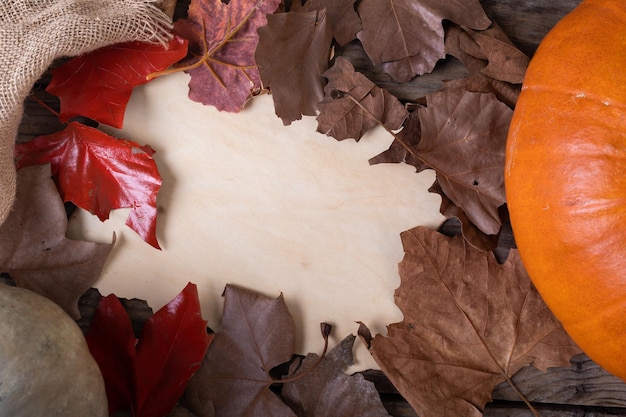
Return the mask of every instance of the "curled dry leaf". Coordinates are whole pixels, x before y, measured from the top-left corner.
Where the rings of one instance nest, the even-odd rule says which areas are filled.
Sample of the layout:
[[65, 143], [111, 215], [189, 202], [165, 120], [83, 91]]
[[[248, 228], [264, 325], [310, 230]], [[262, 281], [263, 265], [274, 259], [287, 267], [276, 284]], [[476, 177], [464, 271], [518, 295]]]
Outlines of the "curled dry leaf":
[[224, 294], [224, 309], [222, 321], [222, 331], [216, 334], [198, 371], [190, 381], [186, 390], [184, 403], [188, 408], [201, 417], [205, 417], [208, 410], [215, 409], [215, 416], [219, 417], [246, 416], [250, 417], [257, 416], [295, 417], [293, 411], [276, 395], [269, 388], [275, 381], [270, 375], [271, 369], [292, 359], [295, 347], [295, 325], [282, 296], [275, 299], [268, 299], [250, 291], [227, 285]]
[[0, 228], [0, 271], [9, 273], [18, 286], [26, 288], [45, 296], [60, 305], [68, 314], [76, 319], [80, 317], [77, 301], [93, 284], [98, 278], [112, 245], [72, 240], [65, 238], [67, 223], [66, 213], [58, 191], [51, 177], [50, 164], [22, 168], [18, 171], [16, 200], [12, 211]]
[[438, 60], [444, 57], [444, 31], [441, 20], [447, 19], [464, 26], [476, 29], [486, 29], [491, 22], [484, 12], [478, 0], [364, 0], [359, 3], [358, 10], [362, 20], [363, 30], [357, 34], [373, 64], [382, 65], [383, 69], [398, 81], [405, 82], [420, 74], [431, 72]]
[[370, 351], [380, 367], [421, 417], [438, 416], [480, 417], [485, 404], [490, 401], [493, 388], [501, 382], [507, 380], [521, 368], [530, 364], [542, 370], [557, 366], [568, 366], [570, 357], [580, 352], [548, 309], [531, 283], [516, 251], [512, 251], [506, 263], [499, 265], [491, 253], [477, 250], [467, 245], [461, 237], [450, 238], [423, 227], [417, 227], [401, 234], [405, 255], [399, 267], [401, 284], [395, 293], [396, 303], [404, 315], [404, 321], [389, 325], [387, 336], [377, 335], [372, 339], [366, 328], [362, 327], [359, 334], [370, 344]]
[[[479, 52], [473, 55], [481, 59], [481, 54], [487, 62], [487, 66], [480, 71], [486, 75], [497, 80], [503, 81], [514, 84], [522, 84], [530, 59], [513, 44], [499, 26], [494, 24], [486, 30], [478, 31], [472, 30], [468, 28], [466, 30], [473, 40], [478, 48]], [[472, 54], [469, 50], [465, 51]]]
[[156, 236], [156, 223], [157, 213], [156, 200], [162, 181], [155, 162], [152, 156], [154, 152], [151, 148], [126, 140], [116, 139], [97, 129], [71, 121], [63, 131], [38, 137], [31, 141], [16, 145], [15, 151], [18, 167], [51, 162], [53, 175], [58, 183], [64, 201], [70, 201], [82, 208], [96, 215], [103, 221], [108, 218], [111, 210], [118, 208], [132, 208], [126, 224], [134, 230], [148, 243], [156, 248], [160, 248]]
[[255, 56], [263, 83], [271, 89], [276, 114], [280, 117], [285, 125], [300, 119], [303, 115], [316, 116], [318, 108], [318, 104], [324, 97], [322, 74], [328, 67], [332, 37], [332, 32], [325, 10], [320, 11], [279, 13], [268, 16], [268, 24], [258, 30], [260, 39]]
[[324, 100], [319, 103], [320, 113], [317, 118], [318, 124], [318, 131], [339, 140], [353, 138], [358, 141], [367, 131], [380, 123], [389, 130], [394, 130], [401, 127], [408, 114], [403, 105], [390, 93], [378, 87], [363, 75], [355, 71], [351, 63], [343, 57], [338, 57], [333, 66], [322, 75], [329, 81], [324, 88], [325, 94]]
[[293, 363], [287, 379], [302, 377], [292, 382], [286, 382], [282, 391], [282, 396], [299, 417], [390, 417], [382, 404], [380, 397], [373, 383], [366, 381], [362, 374], [347, 375], [342, 372], [344, 367], [353, 364], [353, 347], [355, 336], [349, 335], [330, 351], [320, 362], [318, 354], [309, 354], [302, 360]]
[[[507, 43], [508, 38], [502, 33], [498, 26], [494, 24], [491, 28], [484, 31], [476, 32], [465, 30], [455, 25], [451, 25], [447, 28], [445, 42], [446, 53], [459, 59], [466, 68], [469, 74], [466, 78], [448, 82], [446, 88], [453, 86], [461, 86], [473, 92], [492, 92], [502, 101], [507, 104], [510, 108], [514, 108], [521, 87], [510, 82], [520, 82], [525, 73], [525, 69], [529, 59], [513, 46]], [[507, 50], [499, 53], [491, 50], [492, 43]], [[474, 39], [472, 33], [481, 38], [482, 48]]]
[[175, 22], [175, 32], [190, 41], [189, 49], [191, 53], [190, 57], [180, 62], [177, 70], [184, 70], [190, 74], [189, 91], [189, 98], [206, 105], [212, 105], [221, 110], [233, 112], [240, 111], [253, 94], [261, 88], [261, 81], [254, 57], [259, 38], [256, 30], [267, 23], [266, 15], [275, 11], [281, 0], [232, 0], [227, 3], [220, 0], [192, 0], [188, 10], [188, 17]]

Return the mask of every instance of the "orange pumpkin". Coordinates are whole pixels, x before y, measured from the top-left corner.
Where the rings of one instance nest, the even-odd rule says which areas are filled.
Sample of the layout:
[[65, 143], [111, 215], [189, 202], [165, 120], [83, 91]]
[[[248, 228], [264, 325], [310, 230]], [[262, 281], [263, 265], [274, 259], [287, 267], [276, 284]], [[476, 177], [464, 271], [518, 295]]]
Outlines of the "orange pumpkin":
[[506, 194], [514, 233], [520, 254], [532, 280], [548, 305], [578, 345], [597, 363], [622, 379], [626, 379], [626, 230], [626, 2], [621, 0], [586, 0], [558, 23], [543, 40], [531, 61], [514, 114], [508, 137], [505, 173]]

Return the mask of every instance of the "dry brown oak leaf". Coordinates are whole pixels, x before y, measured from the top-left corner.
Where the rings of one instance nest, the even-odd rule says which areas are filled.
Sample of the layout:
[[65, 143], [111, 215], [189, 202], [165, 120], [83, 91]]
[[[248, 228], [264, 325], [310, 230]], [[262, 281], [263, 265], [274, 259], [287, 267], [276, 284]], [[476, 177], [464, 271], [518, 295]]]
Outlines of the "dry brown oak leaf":
[[189, 382], [184, 397], [184, 405], [200, 417], [208, 417], [213, 406], [217, 417], [296, 417], [293, 411], [276, 395], [268, 388], [275, 382], [269, 373], [271, 369], [292, 359], [295, 347], [295, 325], [282, 296], [275, 299], [268, 299], [250, 291], [227, 285], [224, 294], [224, 307], [222, 321], [222, 331], [216, 334], [199, 369]]
[[452, 25], [447, 28], [445, 43], [446, 53], [459, 59], [463, 63], [469, 74], [465, 79], [456, 80], [450, 83], [458, 85], [464, 84], [468, 90], [476, 92], [491, 92], [513, 109], [520, 91], [520, 86], [530, 59], [516, 48], [496, 24], [484, 31], [473, 31]]
[[[417, 111], [412, 111], [406, 120], [401, 131], [396, 134], [397, 139], [395, 139], [387, 150], [369, 160], [370, 164], [387, 163], [405, 163], [414, 166], [418, 173], [430, 167], [423, 161], [419, 158], [416, 152], [410, 151], [416, 149], [418, 144], [421, 139], [421, 125]], [[428, 191], [440, 194], [442, 199], [440, 207], [440, 212], [447, 218], [455, 217], [461, 221], [463, 237], [473, 246], [482, 250], [492, 250], [497, 246], [498, 240], [498, 235], [487, 235], [482, 232], [473, 224], [469, 220], [463, 211], [452, 202], [445, 194], [441, 188], [437, 180], [435, 181]]]
[[394, 162], [405, 162], [416, 167], [418, 172], [428, 168], [435, 169], [440, 187], [432, 189], [442, 191], [444, 197], [454, 203], [481, 232], [487, 235], [498, 235], [501, 224], [498, 209], [505, 201], [503, 169], [506, 140], [512, 110], [490, 93], [469, 92], [462, 84], [427, 95], [427, 106], [419, 108], [409, 116], [402, 131], [395, 135], [395, 139], [388, 150], [371, 159], [369, 163]]
[[505, 147], [512, 110], [490, 93], [473, 93], [461, 87], [445, 89], [427, 96], [427, 106], [418, 110], [421, 126], [421, 139], [413, 152], [430, 167], [436, 171], [437, 180], [446, 196], [467, 215], [468, 219], [484, 233], [488, 235], [498, 235], [501, 224], [498, 209], [505, 202], [504, 181], [503, 174]]
[[357, 34], [367, 54], [375, 65], [382, 65], [382, 69], [398, 81], [405, 82], [418, 75], [431, 72], [438, 60], [444, 58], [444, 31], [441, 20], [447, 19], [466, 27], [477, 30], [487, 29], [491, 22], [484, 12], [478, 0], [363, 0], [359, 3], [358, 12], [362, 21], [363, 30]]
[[332, 30], [333, 36], [340, 46], [344, 46], [356, 38], [356, 34], [360, 31], [362, 27], [360, 18], [356, 11], [355, 4], [355, 0], [308, 0], [301, 11], [309, 11], [316, 10], [320, 11], [326, 9], [327, 16]]
[[380, 124], [389, 130], [395, 130], [401, 127], [408, 114], [403, 105], [390, 93], [378, 87], [363, 75], [357, 72], [349, 61], [342, 57], [338, 57], [332, 67], [322, 74], [329, 81], [324, 88], [325, 97], [319, 104], [320, 113], [317, 118], [318, 124], [317, 130], [338, 140], [353, 138], [358, 141], [368, 130]]
[[285, 383], [282, 392], [282, 396], [299, 417], [390, 417], [382, 403], [378, 392], [372, 383], [364, 379], [363, 375], [359, 374], [347, 375], [342, 371], [345, 366], [353, 364], [353, 347], [355, 336], [350, 335], [345, 338], [327, 355], [319, 362], [318, 354], [309, 354], [303, 360], [294, 362], [291, 367], [288, 379], [310, 372], [305, 376], [293, 382]]
[[[479, 417], [495, 386], [508, 379], [523, 367], [532, 364], [543, 371], [550, 367], [567, 366], [571, 357], [580, 352], [545, 305], [531, 283], [522, 265], [517, 252], [513, 249], [506, 263], [500, 265], [491, 253], [477, 250], [467, 245], [461, 237], [450, 238], [423, 227], [417, 227], [401, 234], [405, 255], [399, 266], [401, 283], [395, 294], [395, 301], [404, 315], [404, 321], [388, 325], [388, 336], [377, 335], [369, 341], [371, 354], [391, 381], [421, 417]], [[367, 331], [363, 325], [359, 332], [367, 340]]]
[[267, 23], [266, 15], [275, 11], [281, 0], [232, 0], [227, 4], [220, 0], [192, 0], [188, 10], [188, 17], [175, 22], [175, 32], [189, 41], [190, 56], [179, 63], [176, 70], [190, 73], [189, 90], [189, 99], [211, 106], [223, 111], [236, 112], [241, 110], [254, 93], [261, 89], [261, 79], [254, 59], [254, 55], [258, 42], [257, 29]]
[[45, 296], [58, 304], [71, 316], [77, 320], [80, 316], [77, 303], [79, 298], [89, 289], [98, 278], [112, 245], [66, 239], [67, 219], [65, 209], [58, 191], [51, 177], [50, 164], [22, 168], [18, 172], [16, 202], [8, 218], [0, 227], [0, 271], [9, 273], [18, 286], [26, 288]]
[[322, 74], [327, 68], [331, 50], [332, 30], [325, 10], [319, 11], [278, 13], [268, 16], [268, 24], [258, 29], [259, 41], [255, 56], [263, 84], [270, 88], [274, 103], [276, 115], [282, 119], [284, 125], [289, 125], [293, 121], [301, 119], [302, 115], [316, 116], [318, 108], [318, 104], [324, 97]]

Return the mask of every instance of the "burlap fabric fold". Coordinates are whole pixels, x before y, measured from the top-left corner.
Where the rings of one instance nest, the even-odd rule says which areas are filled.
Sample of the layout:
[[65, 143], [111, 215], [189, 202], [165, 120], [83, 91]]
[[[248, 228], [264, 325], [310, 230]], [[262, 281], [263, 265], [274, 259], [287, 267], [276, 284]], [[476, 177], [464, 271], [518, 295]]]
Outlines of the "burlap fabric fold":
[[75, 56], [106, 45], [135, 40], [166, 43], [170, 36], [171, 20], [157, 6], [158, 0], [0, 0], [0, 225], [4, 222], [13, 204], [15, 193], [16, 174], [14, 166], [14, 144], [23, 109], [23, 103], [33, 85], [57, 57]]

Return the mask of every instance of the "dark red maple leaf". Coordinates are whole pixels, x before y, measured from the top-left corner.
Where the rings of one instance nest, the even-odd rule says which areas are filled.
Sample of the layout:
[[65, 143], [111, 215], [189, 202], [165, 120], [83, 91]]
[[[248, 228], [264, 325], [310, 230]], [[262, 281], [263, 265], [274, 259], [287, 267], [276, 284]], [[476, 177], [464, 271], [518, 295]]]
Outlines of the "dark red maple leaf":
[[101, 299], [86, 339], [90, 350], [100, 367], [105, 381], [110, 413], [131, 410], [134, 417], [162, 417], [170, 411], [182, 395], [187, 382], [199, 367], [213, 336], [207, 333], [206, 326], [207, 322], [202, 319], [196, 285], [189, 283], [183, 291], [145, 322], [139, 341], [134, 336], [130, 319], [116, 295], [110, 295]]
[[179, 37], [174, 37], [166, 48], [159, 44], [131, 42], [104, 47], [72, 59], [61, 66], [52, 70], [52, 79], [46, 90], [50, 93], [59, 97], [61, 105], [60, 118], [63, 122], [77, 116], [84, 116], [120, 129], [123, 124], [125, 110], [134, 87], [148, 82], [146, 77], [151, 73], [163, 70], [186, 56], [188, 41]]
[[280, 4], [280, 0], [232, 0], [227, 4], [221, 0], [192, 0], [188, 10], [188, 18], [177, 21], [175, 25], [176, 33], [190, 40], [190, 57], [181, 62], [178, 69], [188, 72], [191, 77], [189, 84], [189, 99], [208, 105], [212, 105], [221, 110], [236, 112], [240, 111], [253, 93], [262, 87], [254, 56], [258, 41], [257, 29], [267, 23], [266, 15], [274, 12]]
[[111, 210], [119, 208], [132, 208], [126, 224], [134, 230], [147, 242], [156, 248], [160, 248], [156, 236], [156, 197], [162, 181], [152, 156], [153, 150], [130, 141], [116, 139], [94, 128], [71, 121], [64, 130], [53, 134], [41, 136], [29, 142], [16, 145], [16, 157], [18, 169], [24, 166], [47, 163], [51, 164], [53, 174], [59, 187], [64, 201], [70, 201], [104, 220], [108, 218]]

